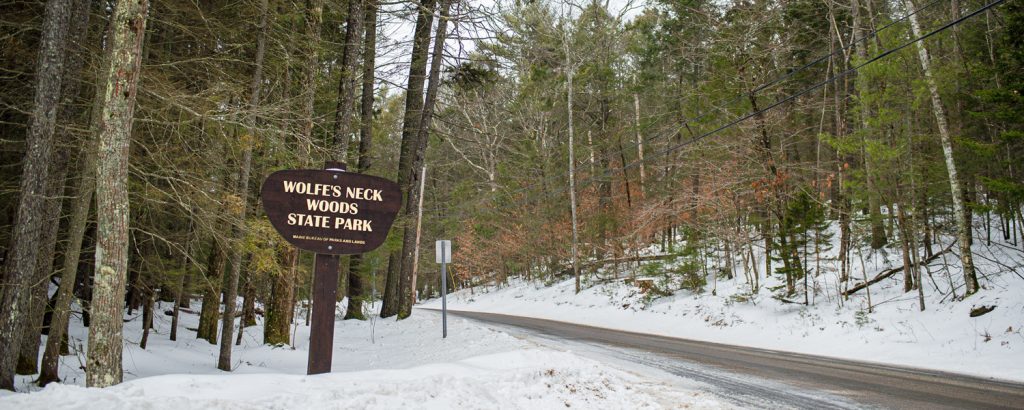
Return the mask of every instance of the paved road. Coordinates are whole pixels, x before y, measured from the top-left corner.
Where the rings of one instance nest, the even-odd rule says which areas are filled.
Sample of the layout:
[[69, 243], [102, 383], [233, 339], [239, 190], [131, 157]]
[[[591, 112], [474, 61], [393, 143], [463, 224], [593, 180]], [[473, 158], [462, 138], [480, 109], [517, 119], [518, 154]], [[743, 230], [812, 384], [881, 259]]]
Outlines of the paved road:
[[[582, 344], [613, 358], [658, 369], [686, 379], [705, 384], [725, 399], [741, 406], [763, 408], [884, 408], [917, 409], [955, 408], [962, 409], [989, 408], [1011, 408], [1024, 409], [1024, 385], [942, 372], [711, 343], [620, 331], [539, 319], [504, 315], [449, 310], [450, 314], [508, 328], [518, 328], [547, 341]], [[1024, 366], [1024, 363], [1007, 363], [1006, 366]]]

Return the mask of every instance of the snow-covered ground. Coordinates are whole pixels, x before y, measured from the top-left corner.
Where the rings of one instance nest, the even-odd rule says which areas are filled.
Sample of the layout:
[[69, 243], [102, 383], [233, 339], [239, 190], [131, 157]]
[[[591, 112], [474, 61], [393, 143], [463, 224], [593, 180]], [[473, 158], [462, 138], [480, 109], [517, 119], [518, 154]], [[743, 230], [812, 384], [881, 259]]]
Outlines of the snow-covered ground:
[[160, 314], [155, 318], [156, 332], [150, 335], [149, 346], [144, 351], [136, 345], [141, 336], [141, 318], [137, 317], [125, 324], [124, 383], [107, 389], [84, 388], [84, 345], [88, 332], [77, 319], [72, 323], [71, 336], [76, 354], [62, 357], [61, 374], [67, 384], [52, 384], [41, 390], [30, 383], [33, 377], [19, 376], [16, 381], [19, 393], [0, 391], [0, 408], [37, 409], [233, 409], [365, 408], [380, 409], [409, 408], [507, 408], [526, 409], [549, 408], [729, 408], [714, 395], [681, 385], [672, 381], [605, 364], [569, 352], [542, 346], [465, 320], [449, 320], [449, 338], [441, 339], [439, 314], [419, 310], [406, 320], [336, 321], [332, 374], [305, 376], [310, 329], [300, 324], [295, 327], [295, 348], [263, 346], [261, 326], [247, 328], [241, 344], [233, 352], [234, 371], [230, 373], [216, 370], [218, 346], [194, 338], [198, 316], [183, 312], [178, 341], [168, 340], [170, 317]]
[[[771, 287], [781, 283], [777, 275], [764, 279], [763, 253], [755, 253], [762, 276], [760, 293], [750, 296], [750, 286], [742, 273], [743, 262], [737, 257], [737, 276], [733, 279], [718, 278], [716, 296], [710, 293], [715, 281], [708, 279], [707, 291], [697, 294], [682, 289], [667, 297], [651, 297], [622, 280], [631, 273], [624, 263], [616, 281], [616, 272], [603, 271], [584, 280], [585, 288], [577, 295], [573, 278], [566, 278], [546, 287], [544, 283], [515, 280], [498, 287], [467, 289], [448, 296], [448, 309], [534, 317], [616, 329], [753, 347], [964, 373], [1024, 382], [1024, 253], [1019, 245], [996, 243], [987, 247], [981, 239], [975, 241], [974, 253], [983, 290], [963, 301], [951, 301], [950, 286], [962, 297], [963, 280], [958, 257], [952, 254], [934, 261], [923, 275], [926, 311], [919, 311], [917, 292], [903, 293], [901, 273], [870, 287], [873, 312], [868, 312], [867, 292], [857, 292], [841, 305], [836, 291], [837, 263], [825, 260], [819, 276], [813, 276], [811, 305], [785, 303], [772, 297]], [[880, 252], [854, 252], [853, 277], [861, 279], [865, 270], [869, 278], [888, 267], [902, 265], [902, 254], [890, 249], [887, 257]], [[973, 306], [996, 306], [995, 311], [973, 318], [968, 315]], [[440, 309], [440, 300], [430, 300], [422, 307]], [[834, 259], [836, 246], [825, 253]], [[948, 239], [935, 250], [943, 249], [950, 243]], [[864, 256], [864, 269], [859, 257]]]

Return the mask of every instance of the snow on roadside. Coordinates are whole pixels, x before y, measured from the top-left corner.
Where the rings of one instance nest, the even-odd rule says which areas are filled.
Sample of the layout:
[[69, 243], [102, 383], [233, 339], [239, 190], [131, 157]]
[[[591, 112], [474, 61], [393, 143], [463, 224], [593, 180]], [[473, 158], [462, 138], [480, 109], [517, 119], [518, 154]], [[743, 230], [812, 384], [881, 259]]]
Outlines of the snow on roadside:
[[141, 318], [132, 316], [125, 326], [124, 383], [105, 389], [85, 388], [82, 368], [87, 331], [75, 317], [69, 334], [75, 354], [62, 357], [61, 374], [67, 383], [54, 383], [41, 390], [31, 383], [32, 376], [17, 376], [18, 394], [0, 390], [0, 408], [39, 409], [222, 409], [365, 408], [372, 409], [421, 408], [540, 409], [553, 408], [729, 408], [715, 395], [606, 365], [569, 352], [555, 351], [463, 319], [449, 319], [449, 338], [440, 338], [440, 314], [419, 310], [406, 320], [336, 321], [332, 374], [305, 376], [310, 329], [301, 324], [293, 328], [295, 347], [262, 346], [262, 326], [247, 327], [242, 343], [233, 352], [234, 371], [229, 373], [216, 370], [218, 346], [195, 338], [196, 314], [182, 312], [178, 341], [168, 340], [170, 318], [159, 308], [147, 350], [140, 349], [136, 343], [141, 337]]
[[[345, 371], [409, 367], [431, 363], [462, 360], [477, 355], [503, 352], [528, 345], [508, 335], [460, 320], [448, 323], [451, 331], [448, 340], [441, 340], [441, 316], [425, 312], [400, 322], [380, 319], [336, 321], [332, 368], [336, 371]], [[147, 349], [141, 349], [138, 343], [141, 338], [141, 311], [125, 317], [123, 365], [125, 380], [169, 374], [223, 374], [216, 366], [220, 346], [196, 338], [195, 330], [198, 326], [199, 301], [195, 301], [191, 310], [181, 312], [177, 341], [169, 341], [171, 317], [163, 312], [171, 310], [172, 304], [163, 302], [157, 307], [154, 322], [155, 328], [150, 335]], [[306, 374], [310, 327], [303, 325], [304, 311], [296, 315], [296, 325], [292, 327], [294, 346], [271, 346], [262, 344], [263, 325], [246, 327], [240, 347], [236, 345], [232, 352], [233, 374], [269, 373]], [[61, 357], [60, 375], [67, 384], [84, 385], [85, 352], [87, 348], [88, 328], [83, 327], [79, 315], [74, 316], [70, 328], [70, 342], [75, 354]], [[15, 383], [19, 391], [37, 390], [30, 376], [18, 376]], [[338, 318], [344, 314], [344, 303], [339, 303]]]
[[679, 408], [683, 407], [720, 408], [729, 407], [707, 394], [670, 391], [667, 387], [568, 353], [536, 349], [519, 349], [503, 353], [479, 356], [451, 363], [430, 364], [401, 370], [379, 370], [335, 373], [311, 376], [275, 374], [225, 375], [172, 375], [141, 378], [106, 389], [85, 388], [76, 386], [54, 385], [35, 393], [8, 396], [0, 400], [0, 407], [26, 409], [233, 409], [344, 409], [355, 408], [378, 409], [413, 408], [437, 409], [448, 408], [483, 409], [510, 408], [525, 409], [586, 408]]
[[[752, 297], [742, 271], [733, 279], [718, 279], [716, 296], [708, 292], [697, 294], [681, 290], [669, 297], [653, 298], [621, 280], [595, 281], [576, 295], [572, 278], [545, 287], [543, 283], [512, 280], [506, 286], [464, 290], [448, 296], [448, 309], [534, 317], [614, 329], [777, 350], [962, 373], [1024, 382], [1024, 366], [1008, 364], [1024, 363], [1024, 276], [1024, 252], [1005, 246], [984, 247], [976, 243], [975, 253], [979, 271], [984, 274], [982, 291], [964, 301], [949, 302], [950, 285], [962, 294], [962, 280], [957, 257], [948, 254], [945, 261], [933, 262], [924, 278], [927, 311], [920, 312], [916, 292], [903, 293], [899, 274], [871, 287], [873, 312], [868, 313], [866, 294], [859, 291], [840, 307], [835, 290], [837, 273], [833, 266], [822, 266], [823, 274], [814, 278], [810, 286], [818, 289], [810, 307], [799, 303], [785, 303], [771, 297], [770, 287], [782, 284], [777, 276], [762, 280], [762, 290]], [[900, 253], [890, 252], [888, 256], [864, 253], [868, 275], [902, 263]], [[981, 317], [969, 318], [971, 307], [997, 305], [995, 310]], [[426, 301], [421, 307], [440, 310], [440, 300]], [[863, 277], [859, 259], [853, 266], [855, 279]], [[763, 266], [763, 254], [758, 254], [758, 265]]]

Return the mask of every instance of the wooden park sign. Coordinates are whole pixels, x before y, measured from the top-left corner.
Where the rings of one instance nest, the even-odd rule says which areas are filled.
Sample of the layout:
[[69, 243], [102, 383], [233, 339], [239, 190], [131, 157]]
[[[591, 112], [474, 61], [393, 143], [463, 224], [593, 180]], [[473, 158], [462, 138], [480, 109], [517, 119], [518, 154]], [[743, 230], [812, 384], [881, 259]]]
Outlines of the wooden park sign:
[[397, 184], [384, 178], [341, 171], [341, 165], [333, 164], [334, 168], [322, 170], [307, 169], [278, 171], [271, 174], [264, 182], [261, 191], [263, 206], [272, 225], [286, 240], [300, 249], [322, 254], [336, 255], [364, 253], [379, 247], [384, 241], [401, 205], [401, 193]]
[[323, 170], [307, 169], [277, 171], [268, 176], [261, 187], [261, 196], [264, 209], [273, 227], [290, 243], [300, 249], [315, 252], [312, 317], [307, 374], [315, 374], [331, 372], [335, 306], [337, 295], [339, 255], [364, 253], [379, 247], [385, 240], [401, 205], [402, 194], [397, 184], [384, 178], [345, 172], [344, 164], [329, 161]]

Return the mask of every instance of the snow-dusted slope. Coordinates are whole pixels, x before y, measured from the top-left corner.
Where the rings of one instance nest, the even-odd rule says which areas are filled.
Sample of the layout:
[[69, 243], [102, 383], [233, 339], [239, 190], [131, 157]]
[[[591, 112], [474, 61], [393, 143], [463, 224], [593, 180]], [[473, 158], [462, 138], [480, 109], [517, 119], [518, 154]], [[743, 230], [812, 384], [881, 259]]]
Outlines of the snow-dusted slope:
[[[867, 293], [860, 291], [841, 303], [836, 292], [837, 274], [834, 261], [826, 261], [811, 282], [811, 306], [803, 306], [803, 296], [796, 297], [797, 304], [772, 299], [769, 287], [781, 285], [778, 278], [763, 279], [763, 259], [757, 262], [762, 272], [761, 291], [750, 297], [750, 287], [741, 271], [732, 279], [718, 278], [716, 296], [710, 292], [715, 283], [709, 277], [707, 291], [697, 294], [680, 289], [672, 296], [655, 298], [622, 280], [632, 273], [624, 263], [620, 272], [604, 271], [585, 280], [585, 289], [576, 295], [571, 277], [548, 286], [538, 282], [511, 281], [504, 286], [461, 291], [448, 297], [448, 309], [488, 312], [535, 317], [616, 329], [762, 348], [942, 370], [1020, 381], [1024, 376], [1024, 306], [1024, 252], [1007, 244], [982, 245], [980, 239], [975, 245], [975, 257], [984, 290], [962, 301], [951, 301], [951, 285], [959, 296], [963, 294], [959, 259], [951, 254], [932, 263], [923, 275], [926, 311], [920, 312], [916, 291], [903, 294], [900, 274], [871, 287], [872, 312], [868, 313]], [[902, 264], [901, 256], [890, 249], [888, 259], [880, 253], [855, 253], [854, 278], [862, 278], [865, 269], [870, 277], [890, 266]], [[996, 310], [974, 319], [968, 316], [973, 306], [996, 306]], [[440, 309], [440, 300], [426, 301], [421, 307]], [[864, 256], [864, 270], [858, 257]], [[737, 259], [738, 270], [744, 265]]]

